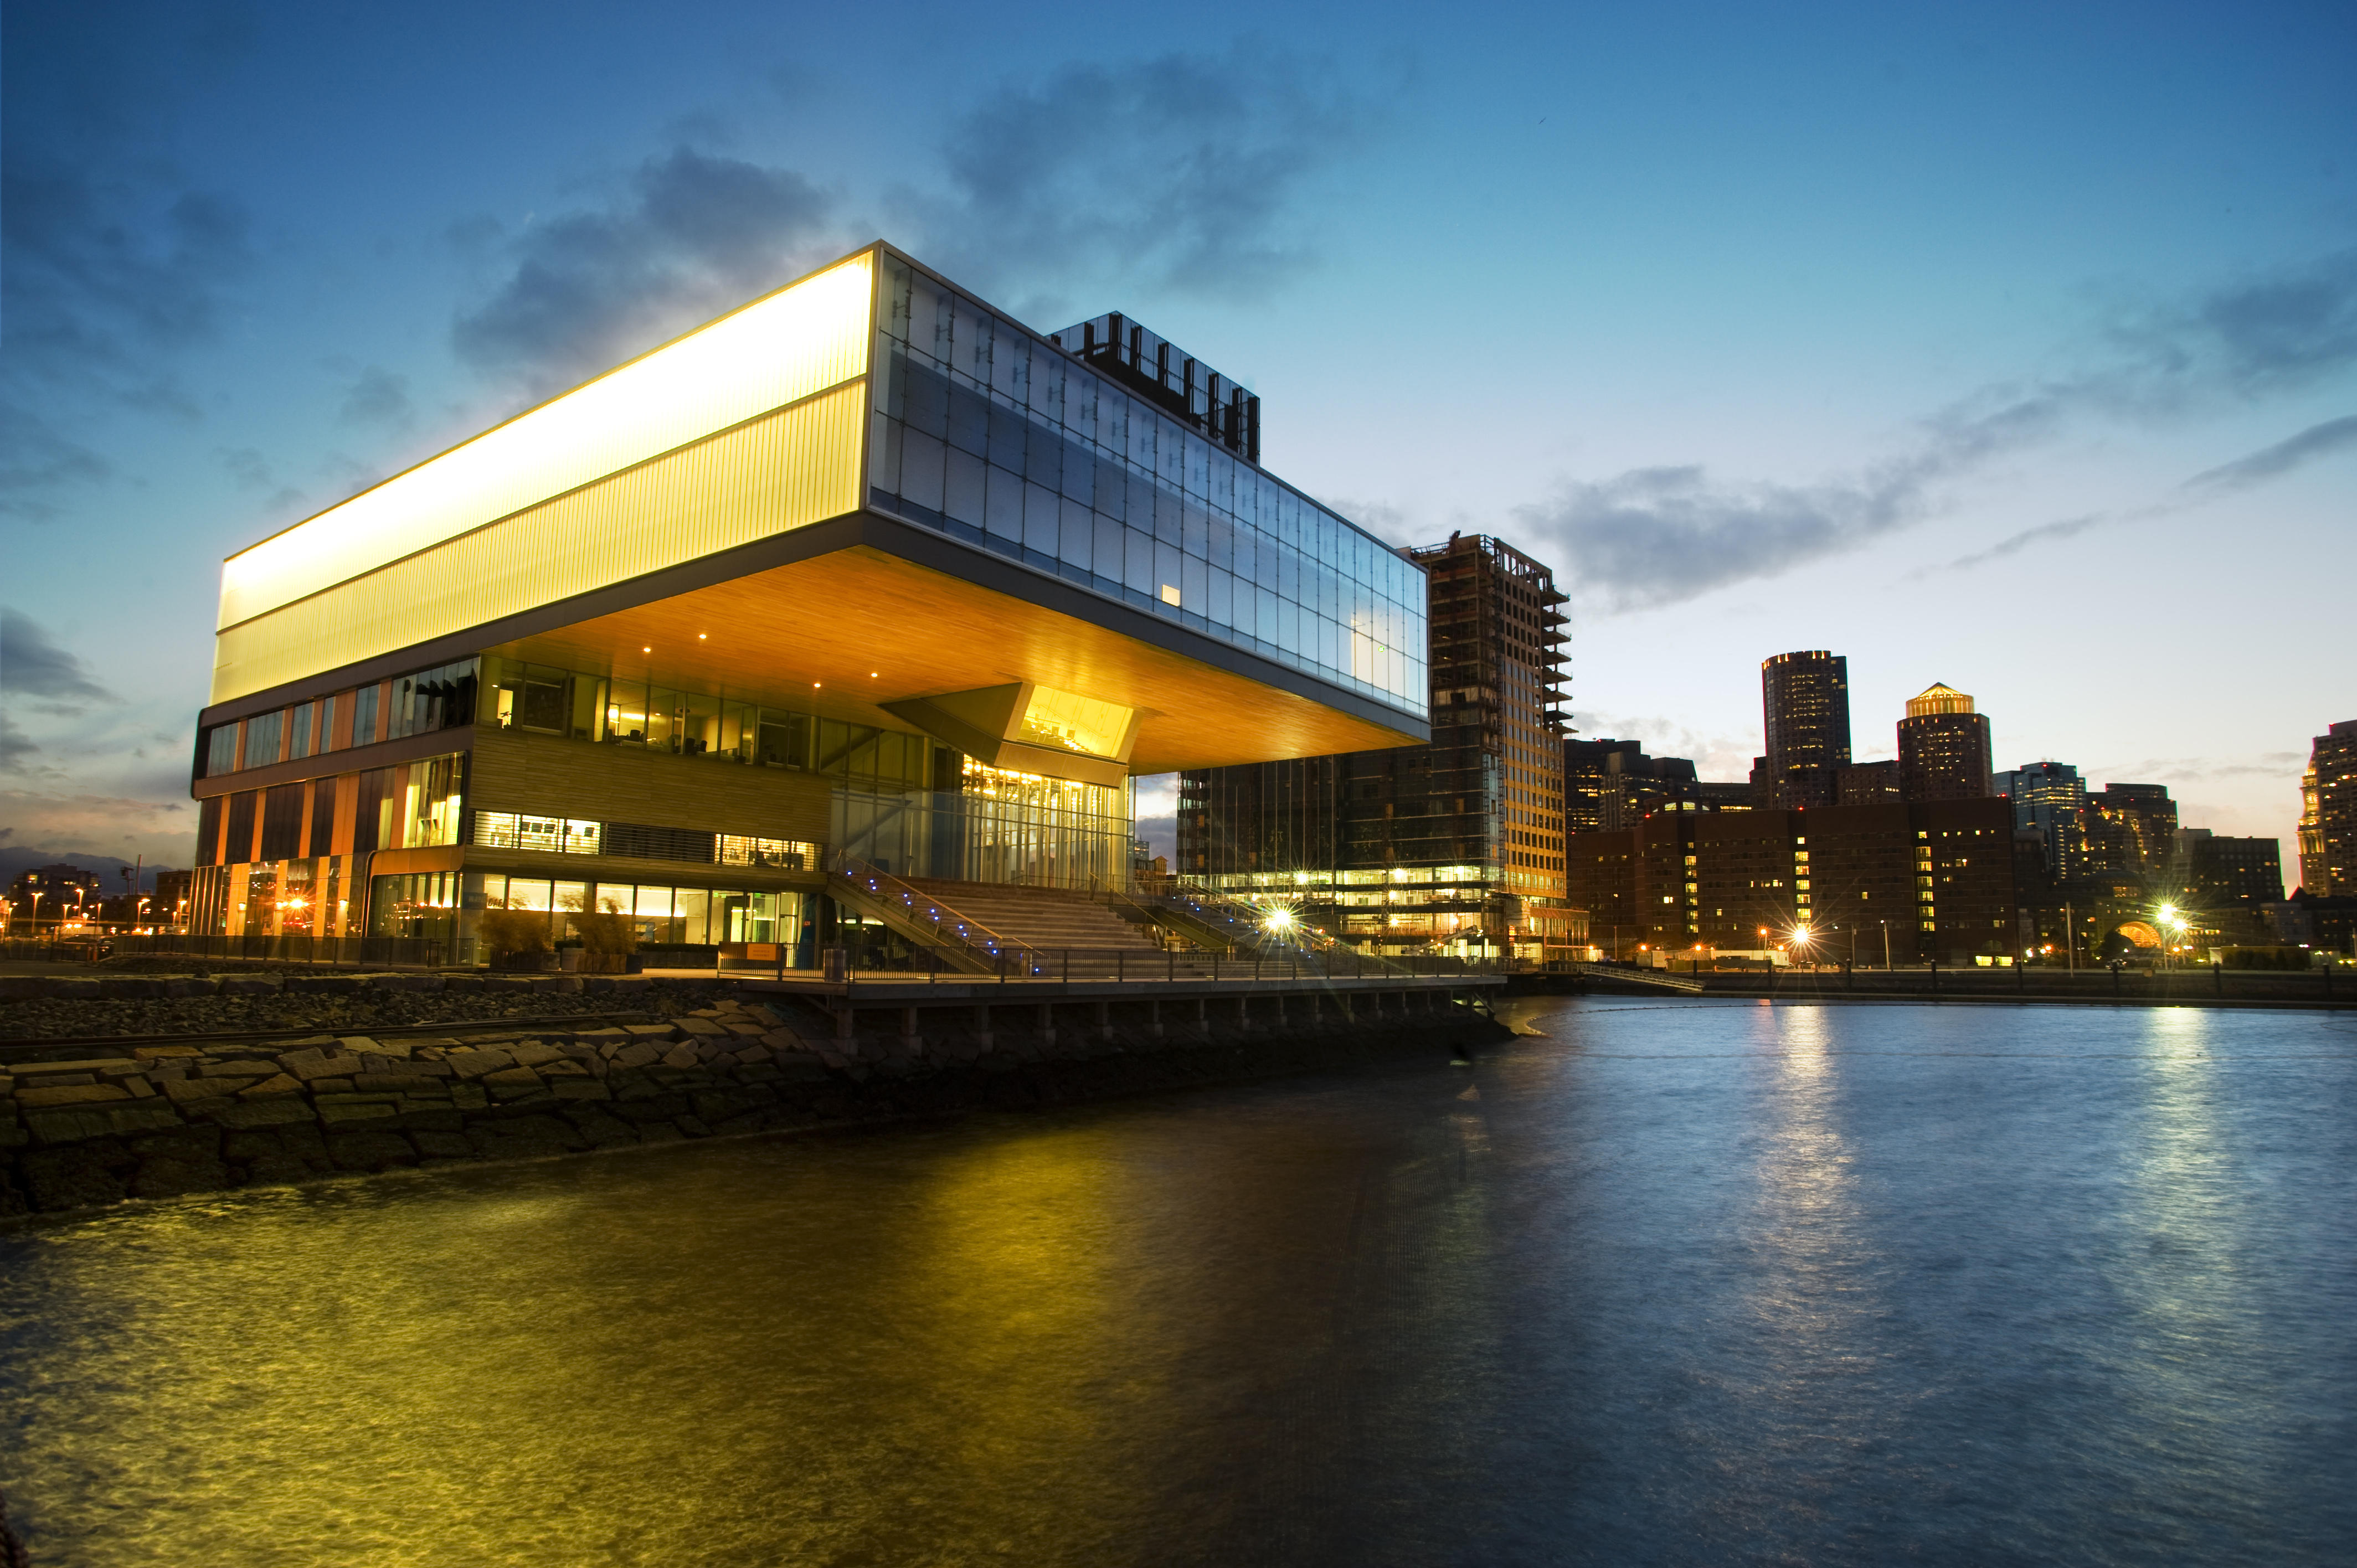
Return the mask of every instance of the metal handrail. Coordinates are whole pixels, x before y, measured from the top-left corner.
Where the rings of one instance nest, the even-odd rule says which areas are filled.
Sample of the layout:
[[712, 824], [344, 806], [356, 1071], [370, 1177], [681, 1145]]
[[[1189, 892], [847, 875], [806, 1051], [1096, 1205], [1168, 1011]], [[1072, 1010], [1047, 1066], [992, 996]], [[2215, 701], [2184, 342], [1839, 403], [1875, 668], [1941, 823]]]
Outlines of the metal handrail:
[[1186, 906], [1208, 921], [1217, 918], [1241, 929], [1243, 939], [1258, 949], [1292, 945], [1329, 958], [1348, 954], [1355, 964], [1370, 964], [1396, 972], [1412, 972], [1387, 957], [1367, 951], [1333, 936], [1297, 925], [1293, 937], [1272, 940], [1260, 924], [1261, 907], [1233, 896], [1177, 889], [1156, 896], [1167, 901]]
[[[930, 921], [937, 938], [948, 936], [943, 926], [953, 922], [956, 928], [952, 940], [942, 940], [940, 946], [957, 948], [976, 958], [1000, 964], [1006, 959], [1031, 953], [1030, 945], [1008, 939], [953, 909], [943, 901], [845, 851], [837, 854], [833, 872], [855, 886], [864, 885], [871, 896], [898, 901], [908, 911], [912, 923]], [[926, 913], [915, 913], [920, 904]]]

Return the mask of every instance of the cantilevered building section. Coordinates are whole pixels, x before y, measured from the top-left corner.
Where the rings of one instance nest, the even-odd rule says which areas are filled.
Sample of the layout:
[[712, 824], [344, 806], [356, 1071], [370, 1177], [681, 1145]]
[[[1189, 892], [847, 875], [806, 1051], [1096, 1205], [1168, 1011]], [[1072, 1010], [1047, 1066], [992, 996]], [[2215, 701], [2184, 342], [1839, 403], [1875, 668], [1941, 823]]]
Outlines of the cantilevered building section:
[[734, 312], [231, 558], [224, 568], [211, 704], [201, 716], [193, 791], [200, 801], [199, 931], [472, 937], [472, 910], [500, 907], [622, 908], [649, 942], [768, 941], [824, 923], [823, 868], [845, 854], [896, 875], [1076, 886], [1127, 875], [1133, 775], [1420, 742], [1427, 738], [1424, 572], [1259, 467], [1259, 403], [1157, 338], [1144, 366], [1107, 354], [1100, 322], [1047, 338], [1017, 323], [880, 243]]

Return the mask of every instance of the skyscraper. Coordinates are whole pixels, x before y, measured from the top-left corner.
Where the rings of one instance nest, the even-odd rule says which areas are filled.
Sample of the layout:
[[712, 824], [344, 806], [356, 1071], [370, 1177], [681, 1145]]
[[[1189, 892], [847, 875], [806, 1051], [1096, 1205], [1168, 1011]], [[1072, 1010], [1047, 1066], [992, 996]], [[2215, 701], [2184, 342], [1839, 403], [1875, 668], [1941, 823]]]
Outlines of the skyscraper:
[[1356, 943], [1395, 953], [1434, 946], [1537, 958], [1587, 936], [1564, 899], [1565, 761], [1562, 693], [1566, 616], [1551, 569], [1493, 537], [1455, 534], [1447, 542], [1404, 552], [1428, 575], [1430, 693], [1436, 720], [1430, 743], [1281, 762], [1187, 771], [1179, 782], [1177, 875], [1209, 891], [1249, 897], [1283, 897], [1298, 905], [1303, 918]]
[[1986, 715], [1975, 712], [1973, 698], [1944, 684], [1936, 683], [1906, 703], [1906, 715], [1898, 724], [1898, 749], [1902, 794], [1909, 800], [1981, 799], [1992, 795], [1990, 728]]
[[1766, 755], [1763, 779], [1768, 798], [1760, 803], [1770, 810], [1833, 805], [1838, 800], [1838, 769], [1852, 760], [1846, 658], [1821, 650], [1782, 653], [1765, 660], [1761, 665]]
[[2357, 897], [2357, 720], [2331, 724], [2327, 734], [2313, 738], [2310, 762], [2302, 782], [2303, 812], [2298, 832], [2302, 886], [2311, 897]]
[[2088, 795], [2084, 816], [2089, 875], [2141, 880], [2148, 885], [2165, 885], [2174, 879], [2178, 822], [2177, 806], [2163, 785], [2115, 784]]
[[2074, 882], [2085, 872], [2083, 814], [2087, 798], [2083, 783], [2074, 766], [2042, 760], [1993, 777], [1994, 791], [2010, 799], [2016, 827], [2038, 832], [2044, 843], [2047, 875], [2055, 882]]

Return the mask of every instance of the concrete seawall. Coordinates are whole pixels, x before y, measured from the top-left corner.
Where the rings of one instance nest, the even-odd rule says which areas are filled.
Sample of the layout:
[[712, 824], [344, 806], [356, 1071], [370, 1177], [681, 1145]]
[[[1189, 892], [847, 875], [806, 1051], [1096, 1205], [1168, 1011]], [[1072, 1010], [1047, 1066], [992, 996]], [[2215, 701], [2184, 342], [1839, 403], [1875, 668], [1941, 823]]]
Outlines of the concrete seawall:
[[1180, 1026], [1160, 1025], [1145, 1004], [1114, 1004], [1082, 1028], [1012, 1027], [1002, 1019], [985, 1037], [940, 1020], [913, 1040], [879, 1015], [845, 1039], [835, 1018], [794, 998], [752, 998], [716, 983], [707, 1005], [650, 1023], [574, 1028], [456, 1022], [431, 1037], [328, 1034], [265, 1043], [177, 1043], [166, 1035], [118, 1055], [0, 1063], [0, 1217], [399, 1168], [532, 1157], [689, 1139], [1085, 1101], [1460, 1049], [1509, 1037], [1503, 1026], [1466, 1007], [1346, 1020], [1330, 1013], [1276, 1030], [1231, 1016]]

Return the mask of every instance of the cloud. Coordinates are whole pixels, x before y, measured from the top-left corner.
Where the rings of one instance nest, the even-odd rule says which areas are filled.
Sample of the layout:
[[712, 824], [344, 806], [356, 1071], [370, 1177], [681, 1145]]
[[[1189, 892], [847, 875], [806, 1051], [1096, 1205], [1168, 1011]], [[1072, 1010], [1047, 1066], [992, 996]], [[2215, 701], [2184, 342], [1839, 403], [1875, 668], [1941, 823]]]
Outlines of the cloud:
[[480, 306], [459, 316], [453, 328], [453, 345], [461, 360], [540, 397], [559, 392], [777, 286], [850, 247], [831, 227], [836, 199], [794, 170], [709, 155], [683, 146], [642, 163], [608, 202], [533, 224], [509, 243], [509, 273]]
[[942, 148], [949, 183], [945, 195], [906, 199], [932, 253], [955, 275], [980, 287], [1026, 290], [1034, 297], [1009, 302], [1033, 313], [1066, 309], [1065, 295], [1079, 284], [1099, 295], [1121, 285], [1205, 296], [1259, 297], [1315, 262], [1315, 226], [1302, 208], [1313, 177], [1361, 146], [1379, 117], [1371, 102], [1346, 89], [1331, 65], [1242, 45], [1224, 57], [1169, 54], [1157, 59], [1066, 65], [1036, 84], [1007, 83], [954, 122]]
[[29, 759], [41, 749], [17, 726], [5, 710], [0, 710], [0, 773], [28, 771]]
[[109, 478], [112, 467], [93, 451], [61, 436], [30, 410], [0, 393], [0, 514], [38, 521], [57, 515], [60, 509], [53, 495], [56, 490], [73, 483], [95, 483]]
[[[2357, 366], [2357, 251], [2212, 288], [2179, 304], [2147, 309], [2102, 333], [2103, 353], [2072, 374], [1986, 388], [1920, 424], [1899, 456], [1858, 473], [1802, 485], [1718, 479], [1696, 466], [1648, 467], [1600, 480], [1564, 479], [1548, 500], [1515, 509], [1523, 523], [1570, 558], [1572, 591], [1620, 610], [1681, 602], [1734, 583], [1771, 576], [1916, 526], [1943, 510], [1949, 490], [1998, 458], [2053, 437], [2089, 417], [2148, 422], [2297, 390]], [[2357, 443], [2357, 416], [2330, 422], [2187, 482], [2188, 490], [2246, 487]], [[1947, 570], [1977, 565], [2111, 521], [2164, 516], [2189, 504], [2179, 500], [2044, 523], [1948, 564]]]
[[2245, 276], [2204, 291], [2189, 300], [2150, 308], [2114, 327], [2110, 335], [2126, 359], [2114, 374], [2147, 395], [2169, 391], [2193, 394], [2225, 390], [2250, 399], [2298, 389], [2357, 365], [2357, 250], [2336, 252], [2298, 265]]
[[91, 678], [78, 656], [51, 640], [46, 631], [28, 617], [15, 609], [0, 607], [0, 693], [46, 698], [57, 703], [118, 701], [114, 694]]
[[380, 426], [396, 432], [406, 432], [414, 423], [414, 413], [406, 378], [373, 365], [364, 368], [346, 392], [339, 413], [339, 420], [348, 424]]
[[2185, 489], [2239, 490], [2262, 483], [2317, 459], [2357, 446], [2357, 414], [2322, 422], [2249, 456], [2199, 474], [2185, 482]]

